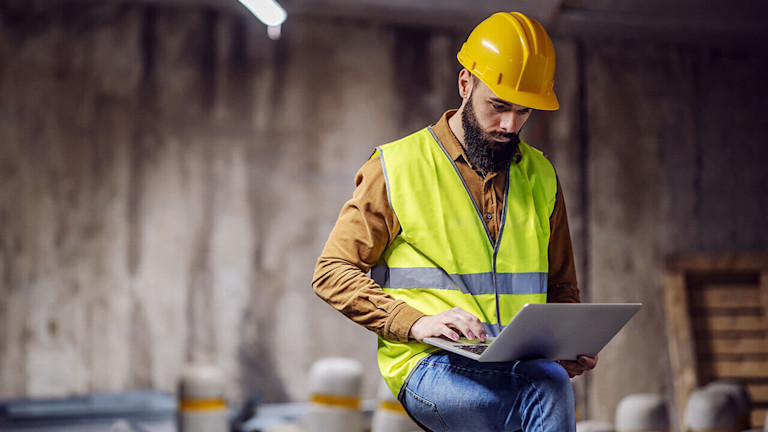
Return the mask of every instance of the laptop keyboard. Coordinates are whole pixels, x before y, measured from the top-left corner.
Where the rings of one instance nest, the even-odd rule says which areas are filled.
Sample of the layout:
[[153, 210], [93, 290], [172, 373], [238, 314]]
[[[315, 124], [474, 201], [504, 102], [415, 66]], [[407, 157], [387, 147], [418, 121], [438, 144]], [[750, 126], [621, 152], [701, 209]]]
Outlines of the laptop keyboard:
[[471, 344], [463, 344], [461, 345], [456, 345], [456, 347], [461, 349], [467, 351], [471, 352], [475, 354], [482, 354], [486, 349], [489, 345]]

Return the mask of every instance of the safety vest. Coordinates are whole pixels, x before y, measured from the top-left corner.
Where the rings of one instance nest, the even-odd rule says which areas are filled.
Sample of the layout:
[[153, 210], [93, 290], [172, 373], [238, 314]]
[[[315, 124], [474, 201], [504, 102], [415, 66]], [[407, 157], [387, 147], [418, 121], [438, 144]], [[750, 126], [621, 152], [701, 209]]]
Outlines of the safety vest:
[[[549, 219], [555, 205], [557, 186], [554, 168], [541, 152], [520, 141], [522, 158], [519, 163], [511, 165], [504, 199], [503, 218], [496, 242], [492, 242], [486, 224], [454, 162], [430, 127], [402, 139], [377, 148], [384, 172], [389, 202], [402, 229], [383, 253], [377, 265], [371, 269], [371, 276], [387, 293], [428, 315], [439, 313], [457, 306], [477, 316], [483, 324], [489, 336], [495, 336], [514, 317], [524, 304], [546, 302], [548, 263]], [[393, 394], [397, 396], [410, 373], [421, 360], [438, 349], [414, 340], [404, 343], [379, 337], [378, 358], [380, 370]]]

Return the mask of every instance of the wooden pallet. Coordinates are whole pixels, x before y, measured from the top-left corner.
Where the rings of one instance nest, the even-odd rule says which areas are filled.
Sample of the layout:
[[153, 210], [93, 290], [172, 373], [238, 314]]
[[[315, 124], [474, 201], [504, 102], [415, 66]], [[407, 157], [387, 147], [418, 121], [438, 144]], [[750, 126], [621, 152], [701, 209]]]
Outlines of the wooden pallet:
[[729, 380], [741, 382], [747, 387], [753, 402], [751, 427], [762, 427], [768, 410], [768, 253], [741, 253], [737, 254], [700, 254], [677, 257], [669, 260], [663, 277], [670, 358], [674, 379], [675, 403], [681, 423], [679, 430], [684, 430], [682, 423], [688, 398], [695, 388], [703, 386], [714, 380]]

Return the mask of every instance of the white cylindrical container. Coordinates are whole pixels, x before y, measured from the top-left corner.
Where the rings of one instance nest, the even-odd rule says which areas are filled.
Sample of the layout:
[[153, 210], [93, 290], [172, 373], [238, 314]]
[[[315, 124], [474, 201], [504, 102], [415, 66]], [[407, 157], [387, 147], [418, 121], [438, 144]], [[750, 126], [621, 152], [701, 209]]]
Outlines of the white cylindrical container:
[[706, 386], [705, 390], [710, 393], [717, 392], [722, 392], [728, 397], [732, 397], [737, 408], [738, 424], [738, 430], [748, 430], [751, 426], [751, 418], [752, 402], [746, 387], [742, 384], [730, 381], [713, 381]]
[[226, 400], [224, 396], [224, 379], [221, 370], [213, 365], [199, 364], [191, 364], [184, 368], [179, 386], [179, 414], [178, 419], [180, 432], [229, 432], [229, 419]]
[[347, 358], [322, 358], [314, 363], [309, 374], [310, 400], [310, 410], [307, 420], [307, 432], [362, 432], [364, 425], [361, 409], [361, 400], [360, 396], [362, 380], [362, 365], [355, 360]]
[[634, 394], [626, 396], [622, 399], [617, 407], [616, 414], [616, 430], [620, 432], [648, 431], [661, 432], [670, 430], [670, 425], [666, 401], [662, 396], [654, 394]]
[[616, 430], [612, 424], [606, 422], [594, 420], [584, 420], [576, 423], [576, 432], [616, 432]]
[[371, 432], [417, 432], [422, 430], [416, 424], [408, 415], [400, 403], [394, 396], [382, 378], [377, 393], [377, 407], [373, 416]]
[[722, 392], [708, 392], [705, 388], [695, 389], [688, 400], [685, 415], [685, 424], [686, 430], [692, 432], [705, 431], [736, 432], [740, 431], [738, 424], [738, 410], [734, 398]]

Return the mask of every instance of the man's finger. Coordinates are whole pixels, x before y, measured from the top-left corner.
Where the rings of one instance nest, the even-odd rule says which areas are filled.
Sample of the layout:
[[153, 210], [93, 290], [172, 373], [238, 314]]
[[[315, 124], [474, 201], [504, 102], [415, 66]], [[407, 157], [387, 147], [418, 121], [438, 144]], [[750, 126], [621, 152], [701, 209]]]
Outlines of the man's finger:
[[559, 364], [568, 372], [570, 378], [582, 375], [586, 369], [579, 363], [576, 361], [563, 360], [556, 362]]
[[[470, 329], [468, 325], [459, 319], [455, 319], [444, 323], [445, 326], [450, 329], [457, 333], [458, 333], [457, 338], [463, 335], [470, 339], [467, 333], [469, 333]], [[455, 340], [457, 339], [452, 339]]]
[[455, 331], [454, 331], [449, 327], [446, 326], [444, 331], [441, 334], [451, 340], [456, 341], [460, 338], [460, 334], [459, 334]]
[[585, 369], [583, 370], [590, 370], [595, 368], [597, 363], [597, 358], [598, 357], [592, 358], [585, 356], [580, 356], [577, 358], [577, 362]]
[[476, 337], [483, 341], [486, 339], [486, 335], [484, 327], [478, 318], [460, 308], [453, 308], [444, 315], [446, 325], [453, 327], [466, 337], [471, 340]]

